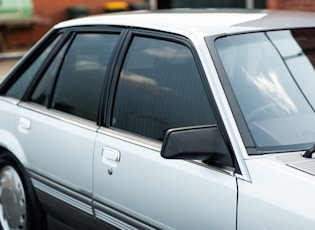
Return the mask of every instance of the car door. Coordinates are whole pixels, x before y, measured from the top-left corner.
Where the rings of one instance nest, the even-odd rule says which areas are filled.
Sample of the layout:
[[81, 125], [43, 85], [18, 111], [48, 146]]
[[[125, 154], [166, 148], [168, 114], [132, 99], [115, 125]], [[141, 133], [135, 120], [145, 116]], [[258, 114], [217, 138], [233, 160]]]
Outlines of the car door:
[[110, 223], [118, 228], [131, 229], [135, 228], [150, 229], [236, 229], [236, 221], [237, 191], [236, 179], [233, 175], [233, 170], [225, 170], [210, 163], [206, 164], [202, 162], [178, 160], [167, 160], [160, 157], [161, 146], [165, 131], [171, 128], [213, 124], [217, 123], [208, 95], [208, 89], [203, 83], [202, 78], [203, 74], [199, 62], [191, 45], [186, 39], [173, 39], [156, 34], [152, 37], [135, 32], [130, 38], [125, 57], [122, 61], [117, 81], [112, 84], [116, 89], [114, 94], [109, 94], [109, 98], [113, 99], [104, 127], [99, 129], [96, 140], [93, 166], [93, 207], [97, 219]]
[[[91, 224], [86, 217], [93, 219], [93, 214], [91, 206], [92, 182], [92, 165], [94, 144], [98, 127], [97, 122], [101, 93], [105, 80], [107, 66], [119, 37], [119, 33], [102, 33], [95, 31], [82, 31], [71, 34], [51, 60], [46, 60], [47, 68], [41, 69], [39, 75], [41, 76], [36, 82], [36, 87], [30, 91], [27, 99], [19, 104], [19, 108], [16, 114], [16, 135], [27, 158], [27, 167], [31, 174], [34, 185], [45, 208], [48, 213], [77, 228], [82, 229], [90, 228]], [[36, 71], [28, 69], [24, 75], [29, 75]], [[40, 68], [43, 64], [37, 62], [34, 66]]]

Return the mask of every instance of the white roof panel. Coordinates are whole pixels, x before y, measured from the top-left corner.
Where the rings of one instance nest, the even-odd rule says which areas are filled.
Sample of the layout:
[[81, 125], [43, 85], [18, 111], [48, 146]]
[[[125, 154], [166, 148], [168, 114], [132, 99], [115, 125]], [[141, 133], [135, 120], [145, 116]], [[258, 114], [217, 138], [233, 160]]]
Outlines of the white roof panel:
[[315, 27], [315, 13], [308, 12], [290, 11], [245, 10], [218, 10], [214, 9], [194, 10], [172, 10], [152, 12], [148, 11], [138, 12], [132, 12], [113, 14], [107, 14], [71, 20], [62, 22], [55, 26], [56, 28], [85, 25], [104, 25], [127, 26], [141, 28], [146, 28], [182, 34], [201, 34], [202, 36], [226, 33], [231, 33], [271, 29], [288, 28], [311, 27]]

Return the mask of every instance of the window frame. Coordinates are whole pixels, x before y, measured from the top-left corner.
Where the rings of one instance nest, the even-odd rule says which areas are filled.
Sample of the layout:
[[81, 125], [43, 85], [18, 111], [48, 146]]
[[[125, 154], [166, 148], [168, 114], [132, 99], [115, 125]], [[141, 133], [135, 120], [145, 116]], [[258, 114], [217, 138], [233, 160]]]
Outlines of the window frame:
[[[105, 79], [102, 86], [98, 108], [97, 117], [96, 121], [90, 121], [96, 123], [97, 126], [100, 126], [102, 114], [104, 113], [104, 104], [106, 104], [107, 98], [105, 97], [106, 91], [110, 90], [109, 86], [111, 81], [113, 69], [115, 68], [114, 64], [125, 37], [126, 31], [125, 27], [114, 26], [102, 25], [96, 26], [81, 26], [73, 27], [69, 28], [69, 33], [71, 33], [71, 40], [67, 49], [65, 53], [66, 54], [71, 46], [73, 41], [77, 34], [84, 33], [91, 33], [112, 34], [116, 34], [119, 36], [116, 45], [110, 58], [108, 63], [108, 67], [105, 73], [104, 77]], [[54, 94], [56, 84], [58, 80], [59, 74], [55, 79], [54, 85], [51, 94]], [[76, 117], [80, 119], [86, 119], [81, 117], [64, 112], [60, 111], [68, 116]], [[48, 108], [51, 108], [52, 96], [48, 104]], [[63, 64], [63, 60], [59, 67], [59, 71]], [[58, 111], [60, 110], [55, 110]]]
[[[53, 62], [61, 49], [66, 45], [65, 53], [66, 55], [71, 46], [76, 35], [84, 33], [117, 34], [118, 36], [116, 45], [108, 63], [108, 68], [104, 75], [105, 79], [101, 89], [100, 98], [98, 105], [97, 118], [96, 122], [91, 120], [99, 127], [100, 121], [100, 114], [104, 99], [104, 90], [109, 89], [108, 85], [108, 81], [110, 81], [111, 75], [111, 71], [113, 68], [113, 61], [117, 56], [117, 52], [123, 41], [125, 31], [124, 27], [109, 26], [105, 25], [103, 26], [81, 26], [58, 29], [53, 29], [38, 43], [32, 49], [19, 63], [17, 67], [4, 81], [1, 85], [0, 91], [0, 95], [5, 93], [10, 87], [28, 67], [28, 65], [34, 61], [58, 34], [62, 34], [60, 40], [53, 50], [44, 61], [27, 88], [22, 98], [17, 100], [30, 104], [34, 104], [36, 108], [42, 108], [54, 110], [51, 106], [52, 100], [52, 96], [55, 90], [56, 84], [58, 80], [60, 70], [63, 64], [65, 55], [63, 55], [62, 59], [57, 66], [57, 70], [58, 74], [54, 77], [50, 91], [50, 95], [47, 106], [36, 103], [31, 100], [32, 95], [44, 75], [52, 62]], [[70, 117], [74, 117], [74, 120], [81, 119], [86, 119], [79, 116], [60, 111], [62, 113]]]
[[[36, 103], [29, 100], [31, 99], [33, 93], [40, 82], [42, 78], [45, 74], [50, 65], [63, 47], [65, 45], [67, 45], [65, 52], [66, 53], [68, 49], [71, 44], [71, 40], [73, 35], [68, 31], [70, 30], [66, 30], [60, 42], [53, 51], [47, 58], [44, 62], [42, 66], [33, 80], [30, 86], [26, 92], [26, 93], [22, 99], [22, 101], [29, 101], [33, 103]], [[57, 69], [58, 69], [57, 73], [59, 71], [60, 67], [63, 62], [63, 60], [61, 60]], [[52, 92], [54, 87], [55, 87], [55, 84], [53, 84], [50, 89], [50, 92]], [[49, 108], [50, 102], [50, 98], [49, 100], [46, 107], [47, 108]], [[56, 75], [54, 78], [54, 83], [56, 80]], [[67, 44], [68, 40], [70, 42]]]
[[[215, 41], [218, 39], [227, 37], [227, 34], [220, 34], [216, 35], [205, 37], [205, 39], [209, 53], [210, 53], [214, 63], [214, 65], [218, 73], [219, 79], [222, 85], [228, 101], [232, 111], [241, 136], [248, 154], [251, 155], [260, 155], [263, 153], [257, 151], [255, 145], [253, 138], [250, 133], [249, 129], [240, 109], [235, 95], [234, 94], [233, 90], [228, 78], [215, 45]], [[229, 36], [236, 35], [234, 34], [229, 34]], [[241, 32], [236, 34], [242, 34]]]
[[247, 124], [244, 117], [235, 95], [233, 89], [222, 62], [215, 44], [216, 41], [222, 38], [227, 38], [231, 36], [237, 35], [257, 33], [262, 33], [274, 31], [281, 31], [282, 29], [277, 30], [260, 30], [253, 32], [241, 33], [221, 34], [209, 36], [205, 37], [206, 44], [214, 62], [214, 66], [216, 67], [218, 73], [219, 79], [222, 85], [228, 101], [230, 105], [232, 111], [238, 128], [248, 155], [262, 155], [266, 153], [256, 148], [256, 144]]
[[[195, 61], [195, 57], [187, 46], [179, 43], [159, 38], [158, 39], [141, 36], [133, 36], [132, 41], [126, 54], [117, 85], [112, 108], [112, 116], [110, 126], [119, 129], [154, 140], [162, 141], [166, 130], [170, 128], [183, 127], [196, 125], [217, 124], [205, 88], [200, 76], [200, 72]], [[175, 96], [170, 92], [166, 94], [162, 93], [161, 97], [156, 97], [146, 92], [149, 88], [144, 91], [121, 84], [121, 79], [126, 71], [132, 74], [138, 74], [153, 81], [161, 82], [161, 87], [170, 87], [172, 92], [174, 90]], [[168, 61], [164, 57], [152, 56], [153, 67], [144, 61], [151, 58], [151, 56], [142, 52], [148, 49], [159, 49], [158, 47], [165, 46], [176, 50], [175, 56]], [[132, 128], [125, 123], [134, 118], [137, 125]], [[129, 61], [133, 62], [134, 58], [138, 60], [136, 66], [130, 65]], [[127, 99], [136, 97], [140, 99], [139, 103]], [[186, 57], [177, 56], [178, 52], [184, 52]], [[132, 95], [125, 95], [126, 90], [132, 90]], [[181, 71], [187, 65], [191, 67], [184, 72]], [[193, 106], [199, 101], [202, 102], [198, 107]], [[160, 67], [163, 67], [163, 72], [159, 72]], [[118, 123], [113, 122], [113, 119], [118, 119]], [[153, 105], [161, 103], [158, 107]], [[142, 115], [135, 115], [140, 112]], [[173, 59], [176, 63], [171, 63]], [[155, 64], [160, 66], [158, 69]], [[195, 96], [191, 97], [192, 92]], [[136, 103], [131, 106], [130, 103]], [[143, 62], [147, 64], [141, 64]], [[128, 113], [132, 111], [132, 114]]]
[[25, 101], [30, 90], [33, 86], [34, 83], [45, 67], [55, 51], [59, 49], [60, 44], [64, 42], [65, 35], [67, 30], [63, 29], [57, 30], [53, 29], [47, 33], [29, 52], [29, 53], [24, 56], [18, 63], [13, 70], [5, 79], [2, 83], [0, 87], [0, 95], [5, 95], [6, 93], [12, 86], [34, 62], [51, 43], [59, 34], [60, 38], [59, 44], [56, 45], [53, 52], [48, 55], [44, 61], [41, 67], [40, 67], [28, 86], [27, 86], [25, 91], [21, 98], [17, 100]]
[[132, 43], [134, 37], [142, 37], [167, 41], [177, 43], [186, 46], [191, 52], [195, 61], [201, 80], [203, 86], [210, 105], [218, 122], [218, 113], [217, 106], [212, 106], [215, 104], [208, 82], [200, 60], [192, 42], [187, 38], [179, 35], [162, 32], [156, 31], [151, 31], [139, 29], [135, 29], [131, 28], [128, 32], [126, 36], [125, 41], [114, 64], [115, 67], [110, 84], [110, 90], [104, 98], [108, 98], [106, 105], [106, 112], [103, 116], [101, 122], [102, 126], [116, 130], [121, 130], [111, 126], [111, 119], [113, 111], [113, 107], [118, 83], [121, 70], [123, 66], [125, 58]]
[[163, 142], [156, 140], [120, 129], [111, 126], [111, 122], [113, 111], [114, 102], [121, 70], [123, 66], [125, 59], [134, 37], [137, 36], [168, 41], [177, 43], [186, 46], [191, 52], [195, 61], [197, 69], [199, 73], [201, 82], [203, 86], [210, 105], [215, 117], [222, 136], [231, 155], [235, 170], [235, 173], [242, 174], [236, 158], [227, 132], [211, 89], [209, 84], [197, 51], [193, 43], [188, 38], [181, 35], [169, 33], [153, 30], [149, 30], [137, 28], [129, 28], [126, 32], [125, 36], [122, 40], [122, 44], [119, 48], [111, 69], [111, 77], [108, 86], [110, 90], [107, 90], [104, 94], [104, 98], [100, 123], [100, 126], [113, 131], [125, 139], [134, 138], [137, 140], [143, 140], [144, 143], [151, 143], [159, 145]]
[[[76, 114], [69, 113], [65, 111], [57, 109], [52, 106], [56, 91], [57, 84], [60, 79], [60, 74], [64, 67], [65, 62], [64, 58], [71, 50], [76, 39], [77, 38], [81, 35], [97, 34], [106, 35], [117, 35], [117, 40], [109, 59], [108, 64], [108, 68], [112, 65], [112, 60], [114, 55], [116, 51], [117, 46], [121, 38], [121, 30], [106, 30], [100, 31], [99, 29], [93, 28], [86, 29], [82, 30], [78, 30], [75, 27], [75, 31], [71, 31], [72, 33], [68, 47], [66, 49], [64, 57], [63, 55], [63, 59], [60, 63], [58, 69], [58, 73], [54, 81], [53, 88], [51, 92], [51, 96], [48, 103], [48, 108], [49, 108], [69, 114], [81, 118], [86, 119], [88, 119]], [[92, 119], [97, 123], [99, 123], [99, 116], [101, 101], [104, 99], [102, 98], [103, 94], [104, 88], [107, 83], [108, 77], [109, 79], [108, 73], [108, 69], [104, 72], [104, 81], [101, 82], [103, 83], [101, 86], [100, 93], [100, 97], [97, 104], [97, 111], [96, 120]]]
[[[215, 43], [217, 40], [224, 39], [229, 39], [230, 37], [242, 35], [260, 34], [262, 33], [267, 35], [269, 33], [285, 31], [289, 31], [315, 29], [312, 27], [307, 27], [301, 28], [297, 27], [287, 28], [280, 28], [282, 27], [274, 29], [263, 29], [255, 31], [243, 32], [236, 32], [225, 34], [212, 35], [205, 38], [208, 49], [214, 61], [214, 65], [218, 71], [220, 80], [234, 116], [238, 128], [248, 155], [251, 156], [288, 152], [288, 150], [279, 149], [275, 149], [274, 146], [270, 147], [261, 147], [257, 146], [248, 125], [242, 112], [233, 90], [228, 76], [226, 72]], [[300, 146], [293, 151], [299, 150]]]
[[106, 108], [106, 112], [103, 116], [101, 125], [107, 128], [118, 129], [111, 126], [111, 117], [112, 117], [114, 101], [120, 74], [122, 68], [127, 54], [130, 47], [132, 43], [134, 37], [142, 37], [163, 40], [177, 43], [186, 46], [191, 52], [193, 56], [196, 63], [197, 68], [201, 78], [201, 80], [210, 104], [214, 113], [217, 119], [218, 117], [216, 112], [217, 108], [213, 108], [213, 101], [211, 100], [215, 98], [211, 95], [211, 91], [204, 72], [201, 62], [193, 45], [191, 41], [187, 38], [174, 34], [156, 31], [152, 31], [139, 29], [135, 29], [131, 28], [126, 35], [125, 41], [114, 64], [115, 67], [110, 84], [110, 90], [107, 96], [108, 100]]

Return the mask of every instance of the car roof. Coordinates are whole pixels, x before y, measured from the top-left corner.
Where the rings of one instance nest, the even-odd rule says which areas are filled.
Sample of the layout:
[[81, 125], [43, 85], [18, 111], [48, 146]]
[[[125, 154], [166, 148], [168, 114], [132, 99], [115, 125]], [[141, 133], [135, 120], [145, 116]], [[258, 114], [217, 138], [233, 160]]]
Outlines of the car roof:
[[123, 26], [139, 28], [145, 28], [181, 34], [198, 34], [204, 36], [208, 36], [220, 34], [226, 34], [264, 30], [273, 30], [287, 28], [300, 28], [315, 27], [315, 13], [311, 12], [293, 11], [252, 10], [244, 9], [175, 9], [171, 10], [146, 11], [134, 12], [127, 12], [92, 16], [61, 22], [54, 27], [59, 28], [88, 25], [102, 25]]

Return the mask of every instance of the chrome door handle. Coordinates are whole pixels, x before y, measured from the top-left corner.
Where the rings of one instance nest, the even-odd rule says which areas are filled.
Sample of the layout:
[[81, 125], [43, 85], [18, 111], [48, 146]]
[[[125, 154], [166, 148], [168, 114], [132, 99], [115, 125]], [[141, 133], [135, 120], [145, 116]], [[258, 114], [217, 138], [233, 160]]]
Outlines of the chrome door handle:
[[121, 156], [119, 151], [108, 147], [103, 147], [102, 152], [102, 159], [105, 164], [109, 159], [110, 161], [119, 162], [120, 160], [120, 156]]

